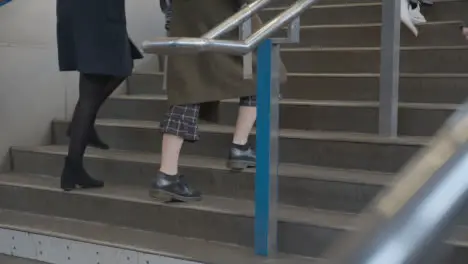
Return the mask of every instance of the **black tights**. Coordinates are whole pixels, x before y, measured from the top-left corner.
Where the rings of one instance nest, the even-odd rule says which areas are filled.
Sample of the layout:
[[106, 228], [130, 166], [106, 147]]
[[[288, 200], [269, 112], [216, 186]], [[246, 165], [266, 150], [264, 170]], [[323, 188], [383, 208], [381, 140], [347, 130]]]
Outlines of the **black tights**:
[[124, 78], [120, 77], [104, 75], [86, 74], [81, 73], [79, 81], [79, 99], [76, 105], [70, 128], [70, 140], [68, 152], [68, 159], [75, 164], [82, 164], [83, 157], [90, 135], [94, 128], [94, 124], [98, 111], [103, 103], [114, 90], [123, 82]]

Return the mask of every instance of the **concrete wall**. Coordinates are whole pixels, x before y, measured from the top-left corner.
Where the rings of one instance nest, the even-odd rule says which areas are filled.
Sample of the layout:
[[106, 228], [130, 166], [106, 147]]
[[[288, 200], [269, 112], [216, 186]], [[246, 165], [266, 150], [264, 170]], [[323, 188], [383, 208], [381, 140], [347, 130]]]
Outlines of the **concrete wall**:
[[[14, 0], [10, 3], [0, 8], [0, 150], [0, 162], [3, 169], [8, 167], [8, 148], [15, 145], [37, 145], [50, 143], [50, 123], [55, 118], [69, 118], [77, 98], [77, 73], [59, 73], [57, 69], [56, 39], [55, 30], [55, 0]], [[157, 0], [127, 0], [128, 26], [130, 34], [137, 44], [152, 37], [164, 35], [163, 25], [164, 19], [160, 12]]]

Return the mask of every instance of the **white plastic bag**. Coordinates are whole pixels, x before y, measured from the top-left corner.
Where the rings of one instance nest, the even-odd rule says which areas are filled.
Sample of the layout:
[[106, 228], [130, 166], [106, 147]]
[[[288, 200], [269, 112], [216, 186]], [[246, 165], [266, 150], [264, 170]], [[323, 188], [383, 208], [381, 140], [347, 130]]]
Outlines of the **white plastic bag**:
[[414, 24], [413, 23], [411, 19], [408, 6], [409, 6], [408, 0], [401, 0], [401, 21], [412, 31], [415, 36], [418, 36], [418, 30]]

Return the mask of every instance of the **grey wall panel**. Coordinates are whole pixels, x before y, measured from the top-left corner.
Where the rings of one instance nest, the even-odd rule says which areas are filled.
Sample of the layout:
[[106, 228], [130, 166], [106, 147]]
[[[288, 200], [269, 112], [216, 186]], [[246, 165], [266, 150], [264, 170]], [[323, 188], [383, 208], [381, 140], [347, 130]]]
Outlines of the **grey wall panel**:
[[[0, 8], [0, 136], [0, 161], [3, 170], [8, 168], [8, 150], [11, 145], [35, 145], [49, 143], [50, 124], [53, 118], [69, 118], [77, 98], [77, 73], [58, 73], [57, 66], [55, 24], [55, 8], [56, 0], [15, 0], [9, 4]], [[127, 2], [128, 26], [130, 34], [138, 46], [144, 40], [164, 35], [164, 18], [159, 9], [157, 0], [134, 0]], [[147, 71], [153, 68], [146, 65]]]

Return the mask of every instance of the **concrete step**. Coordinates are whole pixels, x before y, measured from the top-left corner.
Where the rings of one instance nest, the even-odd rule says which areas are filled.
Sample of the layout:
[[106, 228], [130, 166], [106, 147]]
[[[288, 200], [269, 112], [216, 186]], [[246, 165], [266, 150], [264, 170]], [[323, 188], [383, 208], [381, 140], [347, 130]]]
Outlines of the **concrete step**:
[[163, 87], [163, 79], [164, 77], [162, 72], [155, 74], [150, 74], [135, 72], [127, 78], [127, 94], [164, 94]]
[[[379, 74], [289, 74], [288, 81], [281, 90], [283, 97], [286, 98], [308, 100], [327, 100], [350, 101], [379, 101]], [[441, 103], [456, 104], [463, 103], [468, 95], [468, 88], [466, 85], [468, 78], [468, 74], [413, 74], [401, 73], [400, 86], [399, 90], [400, 102], [415, 103], [428, 103], [432, 104]]]
[[12, 256], [10, 255], [0, 254], [0, 263], [7, 264], [46, 264], [46, 262], [42, 262], [34, 260], [18, 257]]
[[[380, 47], [381, 39], [381, 23], [371, 23], [369, 24], [357, 23], [355, 24], [346, 24], [318, 25], [302, 26], [300, 34], [300, 43], [283, 45], [288, 48], [293, 47]], [[408, 30], [402, 30], [401, 39], [401, 45], [404, 47], [421, 46], [431, 47], [429, 46], [460, 46], [466, 44], [466, 40], [461, 34], [459, 21], [444, 21], [442, 22], [430, 22], [424, 25], [419, 26], [419, 34], [417, 38]], [[286, 37], [285, 33], [282, 32], [277, 34], [278, 37]]]
[[[381, 22], [381, 16], [382, 6], [381, 1], [377, 1], [333, 0], [328, 1], [320, 1], [321, 5], [314, 5], [308, 10], [301, 15], [301, 25], [332, 24], [343, 24], [366, 23], [377, 23]], [[449, 20], [456, 20], [463, 19], [467, 5], [465, 1], [454, 0], [448, 1], [440, 1], [433, 7], [422, 7], [422, 12], [429, 22]], [[262, 18], [268, 21], [284, 10], [284, 4], [279, 7], [271, 7], [264, 10], [261, 14]]]
[[[344, 170], [283, 163], [280, 166], [279, 201], [284, 204], [312, 208], [350, 212], [359, 212], [373, 199], [378, 192], [392, 180], [392, 174], [374, 173], [362, 171]], [[183, 155], [180, 162], [181, 171], [193, 185], [207, 195], [220, 196], [237, 199], [253, 200], [254, 194], [254, 182], [255, 170], [250, 169], [242, 172], [231, 172], [226, 167], [224, 158], [218, 158]], [[86, 168], [91, 174], [101, 178], [107, 183], [147, 188], [159, 167], [161, 155], [148, 153], [113, 150], [105, 151], [94, 149], [89, 149], [86, 155]], [[21, 173], [50, 175], [56, 177], [60, 176], [67, 150], [66, 146], [57, 146], [29, 147], [16, 147], [12, 149], [12, 159], [15, 172]]]
[[[378, 73], [380, 68], [380, 48], [282, 48], [282, 58], [289, 72], [304, 73]], [[403, 47], [401, 50], [400, 71], [407, 73], [465, 73], [465, 67], [468, 63], [468, 46], [441, 46], [439, 47]]]
[[[320, 74], [308, 73], [304, 74], [294, 73], [289, 73], [288, 77], [288, 81], [281, 90], [283, 98], [290, 99], [315, 100], [360, 101], [379, 101], [379, 74]], [[399, 94], [401, 102], [422, 103], [438, 103], [459, 104], [463, 102], [468, 95], [468, 88], [466, 84], [468, 81], [468, 74], [408, 74], [402, 73], [400, 80], [400, 89]], [[138, 94], [156, 94], [161, 95], [166, 93], [162, 89], [162, 74], [146, 74], [134, 73], [129, 79], [129, 94], [133, 95]]]
[[[362, 134], [302, 131], [292, 130], [281, 130], [280, 135], [280, 147], [281, 153], [280, 158], [281, 162], [325, 167], [390, 172], [395, 172], [413, 156], [419, 149], [427, 144], [427, 138], [409, 137], [388, 138], [367, 134]], [[158, 122], [119, 120], [97, 120], [97, 129], [102, 136], [113, 148], [127, 150], [159, 153], [161, 148], [161, 136]], [[201, 139], [198, 143], [184, 145], [183, 151], [184, 155], [192, 155], [222, 158], [227, 156], [228, 149], [232, 140], [233, 127], [218, 125], [200, 125]], [[58, 144], [66, 144], [65, 133], [68, 123], [61, 121], [55, 121], [53, 126], [54, 142]], [[253, 136], [250, 142], [255, 142]]]
[[[247, 247], [253, 247], [254, 205], [252, 201], [205, 196], [202, 202], [181, 204], [173, 203], [163, 203], [151, 200], [148, 196], [148, 188], [139, 188], [134, 186], [118, 185], [108, 185], [103, 189], [97, 190], [77, 191], [66, 193], [57, 188], [59, 184], [59, 179], [48, 176], [17, 174], [6, 174], [0, 176], [0, 207], [5, 209], [94, 222], [190, 238], [195, 238], [211, 241], [234, 244]], [[278, 228], [279, 241], [279, 251], [286, 253], [315, 257], [319, 255], [334, 242], [337, 235], [350, 228], [353, 214], [341, 214], [282, 205], [277, 209], [280, 220]]]
[[[51, 258], [55, 250], [55, 256], [65, 257], [78, 246], [82, 253], [86, 254], [86, 248], [88, 254], [80, 256], [80, 263], [92, 264], [93, 263], [112, 264], [111, 260], [117, 256], [106, 256], [102, 254], [96, 256], [96, 251], [103, 248], [114, 249], [119, 257], [129, 257], [119, 263], [172, 264], [195, 264], [199, 263], [228, 264], [236, 264], [240, 263], [251, 264], [264, 264], [268, 263], [281, 264], [310, 264], [315, 263], [314, 259], [302, 257], [280, 254], [275, 258], [267, 259], [254, 256], [252, 249], [243, 247], [211, 242], [198, 239], [191, 239], [160, 233], [126, 228], [94, 222], [63, 218], [53, 216], [6, 210], [1, 210], [0, 215], [0, 226], [20, 232], [24, 232], [44, 238], [60, 239], [70, 246], [71, 250], [67, 250], [63, 244], [56, 244], [55, 247], [45, 248], [50, 255], [45, 257], [38, 254], [38, 258]], [[14, 260], [13, 257], [0, 256], [0, 260], [9, 260], [1, 263], [8, 264], [28, 264], [43, 263], [30, 260]], [[52, 264], [65, 264], [57, 261]]]
[[[316, 101], [289, 99], [285, 99], [280, 102], [280, 128], [290, 129], [332, 131], [341, 131], [365, 133], [378, 133], [378, 102], [324, 101]], [[399, 134], [414, 136], [431, 136], [440, 128], [448, 117], [457, 109], [458, 105], [454, 104], [401, 103], [399, 115]], [[160, 121], [167, 110], [166, 97], [155, 95], [123, 95], [110, 98], [103, 106], [99, 114], [100, 118], [125, 119], [155, 121]], [[226, 100], [221, 103], [219, 124], [234, 125], [236, 121], [238, 109], [238, 100]]]
[[[253, 204], [245, 201], [207, 197], [202, 202], [190, 204], [165, 204], [152, 201], [147, 198], [144, 190], [122, 186], [108, 186], [104, 189], [65, 193], [55, 187], [59, 182], [52, 177], [35, 175], [13, 174], [0, 175], [0, 207], [7, 210], [0, 213], [0, 224], [19, 231], [56, 236], [107, 246], [117, 246], [121, 248], [180, 259], [188, 259], [205, 263], [243, 263], [252, 264], [267, 261], [252, 256], [251, 250], [244, 248], [252, 246], [253, 232]], [[351, 214], [340, 214], [314, 210], [298, 210], [298, 208], [281, 206], [279, 212], [279, 248], [283, 251], [289, 251], [301, 254], [318, 256], [341, 235], [353, 228], [355, 216]], [[457, 227], [447, 242], [451, 247], [451, 254], [440, 263], [466, 263], [468, 231], [466, 227]], [[281, 255], [275, 260], [268, 259], [268, 263], [284, 264], [301, 263], [314, 263], [313, 259]], [[231, 246], [206, 240], [219, 242], [228, 241], [242, 246]]]

